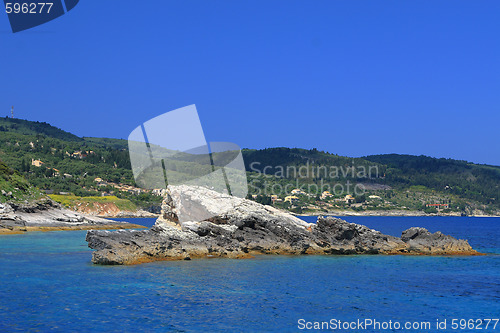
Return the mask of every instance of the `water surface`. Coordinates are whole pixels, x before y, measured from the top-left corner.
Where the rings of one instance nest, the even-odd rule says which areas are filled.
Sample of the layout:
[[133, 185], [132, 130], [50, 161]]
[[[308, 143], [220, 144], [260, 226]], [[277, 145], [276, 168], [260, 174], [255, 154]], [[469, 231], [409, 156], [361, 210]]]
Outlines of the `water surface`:
[[[210, 259], [152, 263], [134, 266], [99, 266], [90, 264], [91, 252], [85, 241], [85, 231], [34, 232], [29, 234], [0, 236], [0, 331], [30, 330], [35, 331], [78, 331], [127, 332], [141, 330], [157, 332], [226, 331], [260, 332], [265, 331], [283, 332], [298, 331], [298, 320], [327, 321], [331, 319], [350, 320], [368, 318], [397, 321], [432, 321], [437, 319], [498, 317], [500, 313], [500, 218], [426, 217], [344, 217], [347, 221], [365, 224], [388, 234], [399, 236], [402, 231], [411, 226], [421, 226], [469, 240], [472, 246], [489, 255], [476, 257], [355, 256], [261, 256], [248, 260]], [[135, 223], [151, 226], [155, 219], [129, 219]]]

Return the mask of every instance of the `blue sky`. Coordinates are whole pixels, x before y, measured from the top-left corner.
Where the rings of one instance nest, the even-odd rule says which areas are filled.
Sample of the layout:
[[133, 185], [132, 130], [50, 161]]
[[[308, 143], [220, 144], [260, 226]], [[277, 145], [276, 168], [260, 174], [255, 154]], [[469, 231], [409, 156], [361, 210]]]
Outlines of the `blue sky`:
[[500, 2], [496, 1], [216, 1], [107, 1], [85, 0], [67, 14], [38, 28], [11, 34], [6, 14], [0, 14], [0, 116], [7, 115], [14, 104], [18, 118], [45, 121], [81, 136], [98, 136], [124, 138], [139, 124], [164, 112], [196, 103], [208, 141], [231, 141], [249, 149], [279, 146], [313, 148], [350, 156], [384, 153], [402, 153], [461, 159], [482, 163], [500, 165], [500, 19]]

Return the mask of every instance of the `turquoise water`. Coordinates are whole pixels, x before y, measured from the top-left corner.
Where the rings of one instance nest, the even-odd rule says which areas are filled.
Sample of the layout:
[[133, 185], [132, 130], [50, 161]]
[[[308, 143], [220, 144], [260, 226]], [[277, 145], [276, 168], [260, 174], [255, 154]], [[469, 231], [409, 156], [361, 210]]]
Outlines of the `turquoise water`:
[[[435, 332], [435, 319], [446, 320], [449, 329], [452, 319], [499, 318], [500, 311], [500, 218], [436, 217], [432, 218], [392, 217], [346, 217], [347, 221], [365, 224], [388, 234], [398, 235], [409, 226], [423, 226], [432, 231], [440, 231], [469, 240], [472, 246], [489, 255], [476, 257], [339, 256], [262, 256], [246, 260], [212, 259], [153, 263], [134, 266], [98, 266], [90, 264], [91, 252], [85, 241], [85, 231], [69, 231], [0, 236], [0, 331], [78, 331], [127, 332], [135, 331], [176, 332], [206, 331], [255, 332], [267, 331], [284, 332], [300, 331], [299, 320], [306, 322], [328, 321], [335, 319], [346, 321], [371, 318], [379, 321], [420, 322], [430, 321], [433, 325], [430, 330], [411, 330], [415, 332]], [[151, 225], [154, 219], [132, 219], [136, 223]], [[365, 332], [380, 332], [385, 330], [369, 329]], [[500, 324], [494, 329], [490, 332], [500, 331]]]

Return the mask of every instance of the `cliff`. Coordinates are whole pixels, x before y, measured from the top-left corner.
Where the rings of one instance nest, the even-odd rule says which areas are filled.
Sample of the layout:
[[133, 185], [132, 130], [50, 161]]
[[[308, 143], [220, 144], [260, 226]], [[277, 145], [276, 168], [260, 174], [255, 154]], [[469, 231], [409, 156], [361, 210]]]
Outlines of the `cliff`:
[[159, 215], [138, 208], [134, 203], [127, 199], [119, 198], [115, 196], [107, 196], [103, 197], [93, 196], [83, 197], [72, 195], [57, 195], [53, 194], [48, 196], [53, 200], [61, 204], [62, 206], [80, 214], [102, 217], [103, 218], [133, 218], [137, 217], [146, 218], [155, 218]]

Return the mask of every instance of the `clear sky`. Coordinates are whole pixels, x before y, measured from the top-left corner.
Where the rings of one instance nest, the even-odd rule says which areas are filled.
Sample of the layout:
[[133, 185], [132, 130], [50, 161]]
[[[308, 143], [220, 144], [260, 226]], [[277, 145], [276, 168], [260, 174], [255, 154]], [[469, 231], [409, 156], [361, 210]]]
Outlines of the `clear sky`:
[[164, 112], [196, 103], [208, 141], [230, 141], [248, 149], [280, 146], [314, 148], [349, 156], [385, 153], [402, 153], [461, 159], [500, 166], [500, 1], [354, 1], [276, 0], [256, 1], [178, 0], [118, 1], [82, 0], [72, 11], [56, 20], [30, 30], [12, 35], [6, 13], [0, 13], [0, 117], [10, 113], [10, 106], [15, 105], [16, 117], [47, 122], [81, 136], [125, 138], [139, 124]]

